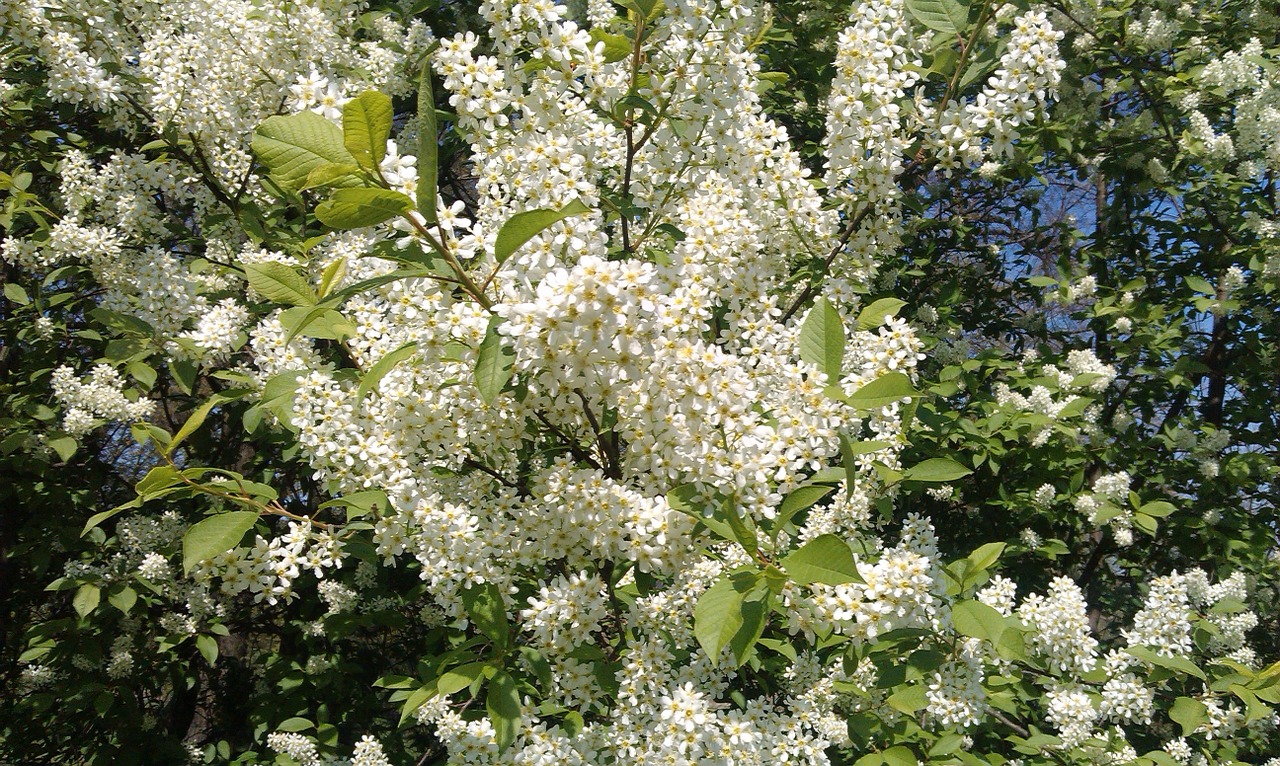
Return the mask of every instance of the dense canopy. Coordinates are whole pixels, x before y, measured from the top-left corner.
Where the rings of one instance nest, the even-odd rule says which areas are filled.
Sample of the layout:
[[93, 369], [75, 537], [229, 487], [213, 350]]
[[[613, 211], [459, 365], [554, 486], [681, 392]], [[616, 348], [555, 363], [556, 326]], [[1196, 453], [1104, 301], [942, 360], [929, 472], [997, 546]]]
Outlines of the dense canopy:
[[618, 764], [1280, 766], [1280, 589], [1277, 528], [1280, 340], [1280, 7], [1262, 2], [911, 0], [485, 0], [0, 0], [0, 583], [0, 762], [79, 764]]

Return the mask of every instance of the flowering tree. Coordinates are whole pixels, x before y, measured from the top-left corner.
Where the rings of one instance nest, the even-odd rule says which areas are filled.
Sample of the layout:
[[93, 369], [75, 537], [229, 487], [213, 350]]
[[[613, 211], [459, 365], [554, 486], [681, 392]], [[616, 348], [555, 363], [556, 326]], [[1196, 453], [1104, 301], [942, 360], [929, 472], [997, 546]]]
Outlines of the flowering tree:
[[59, 762], [617, 764], [1262, 764], [1277, 747], [1276, 475], [1276, 215], [1271, 176], [1280, 154], [1273, 9], [1112, 4], [872, 0], [834, 9], [826, 4], [675, 0], [445, 4], [187, 0], [111, 4], [20, 0], [4, 3], [5, 316], [0, 450], [14, 479], [3, 545], [14, 588], [0, 753]]

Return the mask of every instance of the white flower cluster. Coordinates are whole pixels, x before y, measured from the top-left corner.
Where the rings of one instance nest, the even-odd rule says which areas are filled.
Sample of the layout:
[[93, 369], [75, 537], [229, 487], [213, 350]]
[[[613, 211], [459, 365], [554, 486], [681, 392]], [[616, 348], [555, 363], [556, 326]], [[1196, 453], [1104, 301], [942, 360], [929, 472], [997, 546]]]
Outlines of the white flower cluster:
[[[234, 299], [228, 298], [221, 301], [197, 319], [194, 329], [179, 335], [179, 344], [183, 340], [190, 341], [191, 355], [210, 363], [217, 362], [233, 350], [238, 335], [242, 333], [250, 318], [248, 310]], [[174, 356], [181, 356], [188, 350], [181, 347], [174, 351]]]
[[1050, 584], [1047, 596], [1032, 593], [1018, 607], [1017, 614], [1020, 619], [1035, 629], [1031, 636], [1031, 647], [1035, 653], [1044, 659], [1056, 674], [1072, 674], [1089, 672], [1096, 665], [1098, 641], [1090, 635], [1086, 603], [1078, 585], [1068, 577], [1057, 577]]
[[1088, 517], [1090, 523], [1096, 526], [1109, 523], [1118, 545], [1126, 546], [1131, 545], [1133, 540], [1132, 528], [1134, 516], [1133, 509], [1129, 507], [1129, 497], [1131, 478], [1127, 472], [1120, 471], [1098, 477], [1095, 481], [1091, 492], [1082, 493], [1072, 500], [1077, 512]]
[[109, 365], [98, 364], [84, 380], [77, 378], [73, 369], [64, 365], [54, 370], [51, 382], [54, 395], [65, 409], [63, 423], [64, 429], [73, 436], [83, 435], [98, 425], [99, 419], [132, 422], [145, 420], [154, 408], [154, 402], [146, 398], [131, 400], [123, 393], [126, 383], [121, 375]]
[[1019, 129], [1044, 116], [1048, 100], [1054, 96], [1065, 63], [1058, 54], [1058, 44], [1064, 33], [1053, 29], [1044, 12], [1032, 10], [1015, 17], [1012, 30], [996, 71], [981, 93], [969, 104], [954, 100], [936, 117], [940, 132], [935, 138], [944, 166], [955, 166], [961, 162], [976, 164], [988, 157], [997, 160], [1011, 154]]
[[279, 601], [289, 602], [295, 598], [294, 582], [303, 570], [309, 570], [318, 578], [323, 577], [326, 569], [342, 567], [341, 541], [327, 531], [315, 532], [310, 522], [290, 522], [288, 533], [269, 540], [257, 535], [253, 548], [233, 548], [213, 558], [199, 562], [190, 575], [197, 584], [209, 584], [215, 576], [220, 580], [219, 591], [230, 596], [245, 591], [254, 594], [255, 600], [275, 604]]
[[[1066, 370], [1054, 364], [1042, 364], [1039, 377], [1049, 377], [1056, 382], [1056, 390], [1045, 384], [1035, 383], [1027, 395], [1014, 390], [1003, 381], [994, 386], [997, 404], [1042, 417], [1031, 428], [1032, 445], [1039, 446], [1046, 444], [1054, 432], [1054, 424], [1062, 415], [1063, 411], [1080, 398], [1074, 394], [1085, 392], [1100, 393], [1110, 386], [1117, 374], [1113, 366], [1102, 363], [1092, 351], [1085, 349], [1068, 352]], [[1026, 364], [1038, 357], [1033, 356], [1023, 361], [1018, 370], [1027, 373]], [[1085, 411], [1086, 422], [1090, 419], [1090, 412]]]

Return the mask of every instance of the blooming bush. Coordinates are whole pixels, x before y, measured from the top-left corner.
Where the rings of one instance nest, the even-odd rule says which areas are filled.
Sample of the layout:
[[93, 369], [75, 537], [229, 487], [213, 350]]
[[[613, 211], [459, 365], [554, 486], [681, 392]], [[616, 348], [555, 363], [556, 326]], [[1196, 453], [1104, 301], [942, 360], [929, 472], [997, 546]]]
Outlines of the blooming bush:
[[[67, 762], [587, 764], [1262, 763], [1275, 748], [1280, 679], [1274, 635], [1275, 417], [1253, 388], [1274, 360], [1274, 212], [1270, 208], [1269, 55], [1257, 40], [1217, 58], [1231, 35], [1196, 31], [1185, 9], [1150, 10], [1126, 33], [1120, 6], [870, 0], [840, 11], [741, 0], [489, 1], [479, 5], [234, 0], [112, 4], [23, 0], [1, 5], [8, 68], [0, 102], [23, 136], [9, 148], [3, 253], [16, 348], [3, 447], [35, 509], [58, 500], [48, 483], [77, 489], [57, 520], [26, 519], [16, 548], [47, 589], [15, 649], [12, 713], [53, 722], [34, 740], [5, 722], [4, 749]], [[1110, 133], [1166, 132], [1178, 161], [1122, 155]], [[1144, 282], [1143, 247], [1175, 260], [1193, 297]], [[794, 34], [777, 23], [832, 32], [823, 61], [785, 60]], [[827, 73], [819, 120], [787, 101]], [[1263, 344], [1226, 385], [1246, 332]], [[1207, 179], [1233, 186], [1231, 204], [1212, 198]], [[1193, 208], [1222, 228], [1199, 239]], [[107, 478], [62, 475], [78, 460]], [[1141, 79], [1172, 69], [1157, 97]], [[1273, 30], [1272, 12], [1257, 7], [1251, 24]]]

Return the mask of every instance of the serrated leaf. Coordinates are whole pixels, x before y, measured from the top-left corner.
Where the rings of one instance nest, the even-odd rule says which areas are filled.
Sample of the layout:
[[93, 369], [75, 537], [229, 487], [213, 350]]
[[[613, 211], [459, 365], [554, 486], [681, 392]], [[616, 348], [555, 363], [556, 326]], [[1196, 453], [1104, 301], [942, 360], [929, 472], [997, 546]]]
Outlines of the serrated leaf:
[[694, 617], [695, 621], [694, 629], [695, 637], [708, 656], [714, 660], [719, 658], [721, 650], [730, 642], [742, 627], [743, 619], [741, 611], [745, 594], [736, 589], [732, 580], [725, 576], [703, 593], [696, 604]]
[[1170, 718], [1182, 727], [1183, 736], [1189, 736], [1208, 720], [1207, 713], [1207, 706], [1200, 701], [1187, 697], [1177, 697], [1169, 713]]
[[1192, 275], [1184, 277], [1185, 283], [1196, 292], [1215, 297], [1217, 293], [1214, 287], [1206, 280], [1198, 276]]
[[510, 629], [505, 610], [504, 600], [497, 586], [491, 583], [485, 583], [468, 587], [462, 593], [462, 599], [469, 619], [481, 633], [488, 637], [499, 647], [505, 647], [509, 639]]
[[21, 285], [13, 282], [6, 282], [3, 289], [5, 297], [12, 302], [21, 305], [29, 305], [30, 299], [25, 290]]
[[74, 610], [81, 618], [85, 617], [96, 609], [100, 602], [101, 594], [100, 588], [96, 585], [92, 584], [84, 584], [78, 588], [73, 598], [72, 602]]
[[497, 317], [492, 317], [489, 322], [485, 336], [478, 350], [474, 378], [482, 400], [491, 406], [512, 376], [514, 368], [514, 352], [504, 345], [503, 337], [496, 331], [502, 320]]
[[967, 28], [968, 6], [952, 0], [906, 0], [906, 6], [911, 15], [927, 27], [938, 31], [958, 34]]
[[592, 28], [590, 32], [593, 47], [597, 44], [603, 44], [603, 55], [606, 63], [612, 63], [625, 59], [633, 53], [633, 44], [629, 39], [622, 35], [608, 33], [598, 28]]
[[355, 159], [345, 147], [342, 130], [325, 118], [308, 110], [294, 115], [270, 117], [258, 127], [251, 144], [252, 151], [268, 169], [275, 181], [287, 190], [297, 191], [303, 186], [312, 170], [324, 164], [356, 164]]
[[108, 595], [108, 601], [124, 614], [128, 614], [137, 602], [137, 592], [131, 588], [126, 587], [117, 592]]
[[1128, 647], [1127, 653], [1147, 663], [1193, 676], [1202, 680], [1206, 680], [1206, 674], [1191, 661], [1183, 657], [1170, 657], [1159, 654], [1153, 650], [1146, 647]]
[[486, 661], [470, 662], [453, 668], [440, 675], [436, 682], [436, 688], [441, 695], [449, 696], [470, 686], [475, 680], [481, 676], [486, 668], [490, 667], [490, 663]]
[[1146, 534], [1153, 536], [1157, 533], [1159, 524], [1158, 520], [1144, 513], [1135, 513], [1133, 520], [1133, 525]]
[[955, 480], [971, 474], [971, 470], [957, 462], [946, 458], [931, 458], [908, 468], [903, 477], [903, 481], [934, 482], [946, 482]]
[[507, 749], [515, 740], [520, 728], [521, 716], [520, 696], [514, 678], [504, 670], [499, 670], [489, 683], [485, 703], [489, 719], [495, 731], [495, 737], [500, 751]]
[[325, 297], [333, 288], [337, 284], [345, 277], [347, 270], [347, 257], [337, 257], [324, 270], [321, 277], [319, 291], [320, 297]]
[[336, 163], [329, 163], [315, 167], [309, 172], [300, 190], [330, 187], [345, 187], [363, 186], [365, 182], [359, 175], [360, 169], [356, 164]]
[[259, 294], [271, 301], [296, 306], [307, 306], [314, 305], [317, 299], [306, 278], [290, 267], [277, 261], [265, 261], [260, 263], [245, 264], [244, 269], [249, 285]]
[[919, 766], [919, 762], [915, 754], [909, 747], [898, 745], [889, 748], [881, 754], [885, 766]]
[[858, 330], [871, 331], [875, 330], [883, 325], [887, 317], [896, 316], [902, 307], [906, 305], [906, 302], [895, 298], [883, 298], [873, 302], [860, 312], [857, 321]]
[[812, 506], [836, 488], [832, 485], [809, 485], [800, 487], [788, 495], [783, 501], [773, 522], [773, 526], [775, 530], [782, 528], [795, 514]]
[[295, 733], [309, 730], [314, 728], [314, 724], [308, 719], [300, 717], [293, 717], [286, 720], [274, 727], [274, 731], [291, 733]]
[[59, 436], [47, 440], [46, 444], [57, 453], [62, 462], [68, 462], [74, 455], [78, 448], [78, 444], [74, 438], [70, 436]]
[[393, 119], [392, 98], [380, 92], [369, 90], [350, 100], [343, 106], [342, 119], [344, 145], [360, 166], [375, 172], [384, 157]]
[[238, 511], [218, 514], [207, 518], [190, 527], [183, 538], [183, 560], [184, 572], [188, 573], [202, 561], [210, 559], [236, 546], [258, 520], [258, 513], [253, 511]]
[[413, 201], [403, 193], [388, 189], [366, 187], [358, 188], [338, 189], [330, 198], [316, 207], [315, 215], [322, 223], [336, 230], [346, 230], [372, 226], [404, 214], [413, 208]]
[[417, 342], [409, 342], [390, 352], [380, 359], [362, 376], [361, 381], [356, 393], [356, 404], [362, 402], [366, 396], [376, 388], [381, 380], [401, 362], [413, 356], [417, 351]]
[[839, 379], [842, 370], [845, 345], [845, 332], [839, 312], [825, 298], [819, 298], [807, 316], [801, 328], [799, 338], [799, 354], [801, 359], [816, 366], [827, 375], [828, 379], [833, 382]]
[[902, 713], [910, 716], [929, 705], [924, 686], [917, 684], [900, 689], [888, 697], [886, 701], [890, 706]]
[[780, 565], [791, 579], [801, 585], [807, 585], [815, 582], [833, 585], [856, 582], [862, 582], [849, 546], [840, 538], [833, 534], [825, 534], [811, 540], [797, 550], [789, 554], [781, 560]]
[[219, 653], [217, 642], [213, 636], [205, 634], [196, 636], [196, 643], [197, 649], [205, 660], [212, 666], [216, 664]]
[[141, 507], [142, 502], [141, 498], [136, 497], [131, 500], [126, 502], [106, 511], [100, 512], [90, 517], [86, 522], [81, 533], [82, 537], [105, 521], [126, 510]]
[[1160, 518], [1167, 517], [1177, 509], [1172, 503], [1165, 501], [1153, 501], [1143, 504], [1137, 511], [1143, 513], [1154, 518]]
[[952, 605], [952, 619], [957, 632], [967, 637], [986, 639], [994, 645], [998, 645], [1007, 625], [1004, 616], [991, 606], [976, 600], [962, 600]]
[[501, 227], [496, 238], [494, 249], [496, 262], [502, 264], [524, 244], [553, 224], [572, 216], [590, 212], [590, 208], [576, 199], [559, 210], [543, 209], [532, 210], [514, 215]]
[[846, 399], [851, 406], [866, 409], [883, 407], [900, 401], [905, 398], [918, 395], [907, 376], [900, 372], [889, 372], [864, 385]]
[[282, 327], [287, 330], [286, 343], [290, 342], [299, 335], [310, 338], [338, 340], [356, 335], [358, 329], [346, 317], [331, 308], [327, 302], [316, 306], [302, 306], [286, 310], [280, 314], [279, 319]]
[[174, 434], [170, 444], [166, 446], [165, 452], [169, 454], [186, 438], [196, 431], [203, 423], [214, 407], [227, 401], [226, 397], [214, 394], [192, 412], [179, 430]]
[[403, 703], [401, 711], [400, 723], [403, 724], [424, 704], [437, 694], [437, 689], [432, 685], [427, 685], [414, 690]]
[[741, 605], [740, 612], [742, 625], [732, 638], [729, 644], [736, 666], [741, 666], [749, 655], [752, 648], [761, 636], [766, 625], [770, 613], [768, 596], [764, 599], [758, 600], [744, 600]]
[[1006, 544], [1002, 542], [995, 542], [982, 545], [968, 556], [971, 571], [986, 570], [996, 563], [1006, 547]]
[[141, 480], [135, 484], [134, 488], [140, 499], [145, 501], [148, 495], [181, 482], [182, 474], [172, 466], [166, 464], [153, 467]]
[[418, 112], [418, 184], [416, 190], [416, 200], [418, 212], [422, 215], [427, 226], [435, 226], [438, 222], [437, 200], [438, 166], [438, 130], [430, 68], [430, 56], [423, 65], [420, 77], [417, 106]]

